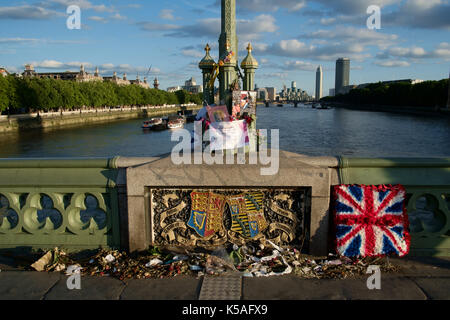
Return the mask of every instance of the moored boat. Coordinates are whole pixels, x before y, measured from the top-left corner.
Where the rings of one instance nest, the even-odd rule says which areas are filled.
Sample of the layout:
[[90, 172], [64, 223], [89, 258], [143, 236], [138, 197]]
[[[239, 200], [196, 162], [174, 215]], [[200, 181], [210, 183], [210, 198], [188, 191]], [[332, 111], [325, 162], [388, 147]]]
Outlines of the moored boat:
[[160, 118], [152, 118], [151, 120], [147, 120], [143, 122], [142, 127], [142, 129], [152, 129], [156, 126], [162, 125], [163, 124], [163, 120]]
[[172, 120], [170, 120], [167, 124], [167, 128], [170, 129], [174, 129], [183, 128], [185, 123], [184, 119], [180, 118]]

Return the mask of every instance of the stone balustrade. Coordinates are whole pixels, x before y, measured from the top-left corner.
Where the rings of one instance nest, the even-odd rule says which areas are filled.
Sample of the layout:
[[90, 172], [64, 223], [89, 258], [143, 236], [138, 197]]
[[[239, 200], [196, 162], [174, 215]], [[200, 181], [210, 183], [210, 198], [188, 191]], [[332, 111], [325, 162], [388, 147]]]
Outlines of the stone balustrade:
[[[121, 248], [133, 251], [146, 249], [150, 245], [176, 245], [213, 247], [228, 241], [245, 241], [229, 218], [228, 210], [233, 204], [233, 197], [240, 195], [261, 197], [260, 207], [264, 209], [265, 229], [247, 239], [265, 237], [274, 241], [298, 243], [310, 254], [325, 255], [331, 250], [333, 236], [331, 230], [332, 186], [339, 184], [404, 184], [407, 192], [407, 208], [410, 221], [412, 255], [450, 255], [450, 159], [370, 159], [331, 157], [311, 157], [280, 151], [278, 174], [271, 176], [260, 176], [262, 164], [225, 165], [173, 165], [170, 156], [155, 158], [72, 159], [0, 159], [0, 248], [52, 248], [57, 246], [72, 250], [102, 247]], [[192, 205], [191, 194], [196, 191], [212, 191], [227, 203], [218, 216], [222, 218], [215, 226], [215, 235], [203, 237], [187, 226]]]

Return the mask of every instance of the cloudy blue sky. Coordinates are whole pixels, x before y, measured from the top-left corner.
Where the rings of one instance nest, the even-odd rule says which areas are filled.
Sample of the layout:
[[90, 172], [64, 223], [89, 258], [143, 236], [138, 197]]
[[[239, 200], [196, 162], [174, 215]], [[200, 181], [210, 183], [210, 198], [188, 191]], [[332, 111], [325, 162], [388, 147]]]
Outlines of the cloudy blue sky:
[[[275, 86], [278, 90], [285, 84], [289, 86], [292, 81], [312, 94], [315, 86], [315, 71], [319, 63], [324, 68], [324, 93], [334, 86], [335, 59], [348, 56], [351, 60], [351, 84], [406, 78], [435, 80], [448, 77], [450, 65], [450, 0], [237, 0], [238, 32], [240, 43], [240, 58], [244, 58], [247, 42], [252, 41], [255, 58], [261, 63], [256, 75], [258, 87]], [[151, 78], [158, 77], [163, 88], [182, 84], [193, 75], [200, 83], [201, 73], [197, 66], [204, 53], [203, 48], [207, 42], [211, 45], [213, 57], [217, 58], [217, 42], [220, 31], [220, 0], [111, 0], [40, 0], [22, 1], [0, 0], [0, 65], [12, 72], [21, 71], [26, 63], [33, 63], [39, 72], [77, 70], [82, 62], [89, 71], [98, 66], [103, 75], [127, 72], [130, 78], [135, 78], [136, 74], [145, 75], [152, 65]], [[81, 8], [82, 30], [68, 30], [66, 8], [73, 3]], [[369, 30], [366, 26], [368, 5], [381, 6], [381, 30]]]

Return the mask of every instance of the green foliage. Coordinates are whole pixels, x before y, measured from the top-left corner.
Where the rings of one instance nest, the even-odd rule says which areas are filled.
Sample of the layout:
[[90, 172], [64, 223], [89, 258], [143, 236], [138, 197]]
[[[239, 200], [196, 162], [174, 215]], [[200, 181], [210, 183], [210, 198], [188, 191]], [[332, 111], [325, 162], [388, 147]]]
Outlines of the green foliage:
[[375, 105], [398, 106], [445, 107], [447, 103], [448, 95], [449, 79], [444, 79], [439, 81], [427, 81], [413, 85], [408, 82], [401, 82], [389, 84], [377, 83], [371, 84], [364, 88], [351, 90], [348, 94], [322, 98], [321, 100], [325, 102], [338, 102], [354, 104], [370, 104]]
[[169, 105], [191, 103], [202, 104], [202, 94], [191, 94], [187, 92], [180, 93], [170, 93], [155, 89], [148, 89], [135, 85], [120, 86], [110, 82], [87, 82], [81, 83], [73, 81], [67, 81], [51, 79], [25, 78], [17, 78], [13, 76], [9, 76], [5, 78], [0, 76], [0, 112], [7, 110], [12, 113], [21, 113], [33, 111], [56, 111], [60, 109], [69, 110], [77, 109], [83, 107], [111, 107], [127, 105], [141, 106], [142, 105]]
[[185, 90], [178, 90], [180, 91], [176, 91], [175, 94], [180, 102], [182, 104], [187, 103], [187, 102], [189, 98], [189, 92], [188, 92]]
[[9, 105], [9, 94], [8, 96], [9, 88], [9, 82], [7, 78], [0, 75], [0, 112], [6, 110]]
[[200, 94], [192, 94], [190, 97], [190, 101], [188, 102], [193, 103], [197, 105], [202, 105], [203, 103], [203, 93], [198, 93]]

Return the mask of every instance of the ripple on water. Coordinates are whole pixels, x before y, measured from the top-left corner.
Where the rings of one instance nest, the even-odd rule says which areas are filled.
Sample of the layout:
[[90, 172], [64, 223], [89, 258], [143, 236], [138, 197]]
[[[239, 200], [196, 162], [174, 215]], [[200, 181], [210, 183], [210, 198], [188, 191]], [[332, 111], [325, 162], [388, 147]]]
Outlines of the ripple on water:
[[[365, 157], [450, 157], [450, 119], [431, 116], [402, 115], [379, 112], [358, 111], [341, 109], [318, 110], [307, 107], [286, 106], [282, 108], [272, 107], [257, 107], [257, 127], [263, 129], [280, 129], [280, 149], [312, 156], [331, 155], [339, 155]], [[22, 157], [26, 158], [37, 157], [107, 157], [117, 155], [134, 157], [153, 156], [169, 153], [178, 142], [171, 142], [171, 131], [153, 132], [143, 131], [141, 127], [142, 119], [137, 119], [48, 132], [25, 132], [15, 135], [6, 135], [0, 139], [0, 157], [5, 158]], [[187, 124], [186, 129], [193, 130], [193, 124]]]

